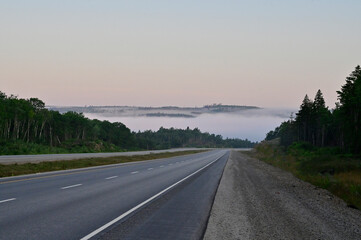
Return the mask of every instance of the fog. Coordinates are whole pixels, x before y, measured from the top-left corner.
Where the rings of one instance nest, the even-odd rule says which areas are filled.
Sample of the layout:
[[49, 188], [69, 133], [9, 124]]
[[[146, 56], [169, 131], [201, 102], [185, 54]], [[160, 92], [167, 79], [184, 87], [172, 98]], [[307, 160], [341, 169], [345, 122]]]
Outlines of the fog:
[[110, 116], [103, 116], [98, 114], [86, 113], [84, 115], [91, 119], [107, 120], [111, 122], [121, 122], [133, 131], [138, 131], [151, 130], [155, 131], [162, 127], [167, 128], [171, 128], [171, 127], [184, 129], [188, 127], [192, 129], [194, 128], [198, 128], [203, 132], [207, 132], [221, 135], [225, 138], [235, 138], [248, 139], [252, 141], [259, 141], [263, 140], [268, 132], [281, 124], [283, 121], [288, 120], [292, 111], [290, 110], [270, 109], [266, 109], [263, 111], [248, 111], [242, 114], [204, 114], [194, 118], [182, 118], [160, 117], [132, 117]]

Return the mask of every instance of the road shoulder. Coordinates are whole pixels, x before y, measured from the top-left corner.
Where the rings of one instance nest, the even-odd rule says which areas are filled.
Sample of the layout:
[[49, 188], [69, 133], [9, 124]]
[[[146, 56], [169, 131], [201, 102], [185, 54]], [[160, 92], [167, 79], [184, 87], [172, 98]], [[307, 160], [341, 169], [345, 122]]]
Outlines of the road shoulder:
[[204, 237], [205, 240], [222, 239], [347, 239], [361, 239], [361, 211], [348, 208], [344, 202], [327, 191], [300, 180], [289, 173], [241, 153], [232, 151], [216, 194], [208, 224]]

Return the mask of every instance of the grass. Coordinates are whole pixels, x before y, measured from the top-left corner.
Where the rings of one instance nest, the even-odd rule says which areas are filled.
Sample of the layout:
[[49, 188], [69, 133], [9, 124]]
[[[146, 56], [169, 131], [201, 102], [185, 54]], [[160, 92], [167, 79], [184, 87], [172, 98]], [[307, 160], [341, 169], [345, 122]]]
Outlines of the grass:
[[257, 145], [254, 151], [249, 154], [265, 162], [290, 172], [295, 176], [314, 185], [328, 190], [345, 201], [351, 207], [356, 208], [361, 210], [361, 159], [355, 156], [341, 154], [337, 148], [315, 148], [304, 143], [296, 143], [292, 145], [287, 149], [274, 142], [264, 142]]
[[[50, 146], [45, 144], [37, 143], [26, 142], [21, 140], [9, 140], [11, 141], [0, 140], [0, 155], [20, 155], [24, 154], [28, 155], [43, 154], [48, 154], [71, 153], [81, 153], [104, 152], [119, 152], [126, 150], [119, 147], [99, 140], [94, 141], [70, 140], [66, 142], [63, 142], [61, 146]], [[137, 148], [133, 150], [138, 150]]]
[[73, 160], [55, 161], [42, 162], [38, 163], [14, 164], [0, 164], [0, 177], [4, 177], [36, 173], [53, 171], [73, 169], [105, 165], [148, 160], [173, 157], [185, 155], [198, 153], [203, 152], [208, 150], [190, 150], [192, 151], [170, 152], [166, 152], [162, 153], [141, 155], [133, 156], [119, 156], [103, 158], [89, 158]]

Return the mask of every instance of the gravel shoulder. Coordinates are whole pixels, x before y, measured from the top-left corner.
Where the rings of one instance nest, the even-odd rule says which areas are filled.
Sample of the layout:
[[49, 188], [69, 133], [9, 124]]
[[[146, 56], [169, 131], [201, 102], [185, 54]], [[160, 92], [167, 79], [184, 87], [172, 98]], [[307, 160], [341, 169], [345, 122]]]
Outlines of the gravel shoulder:
[[329, 192], [297, 179], [291, 174], [248, 156], [240, 152], [232, 151], [216, 194], [208, 224], [204, 237], [205, 240], [222, 239], [347, 239], [361, 239], [361, 211], [347, 207], [346, 203]]

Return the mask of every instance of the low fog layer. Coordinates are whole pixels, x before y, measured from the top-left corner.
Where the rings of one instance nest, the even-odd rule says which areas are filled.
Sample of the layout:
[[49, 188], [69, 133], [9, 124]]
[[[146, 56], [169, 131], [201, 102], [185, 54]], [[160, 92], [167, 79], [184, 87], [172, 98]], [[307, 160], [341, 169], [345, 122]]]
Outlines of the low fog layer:
[[[228, 111], [206, 112], [206, 110], [200, 114], [194, 114], [194, 108], [178, 108], [174, 107], [158, 108], [124, 107], [97, 107], [97, 112], [83, 111], [84, 115], [91, 119], [107, 120], [111, 122], [122, 122], [133, 131], [157, 130], [161, 127], [168, 128], [180, 128], [184, 129], [188, 127], [193, 129], [198, 128], [202, 131], [221, 135], [225, 138], [235, 138], [248, 139], [252, 141], [260, 141], [264, 139], [267, 132], [280, 125], [280, 123], [289, 119], [291, 114], [296, 111], [291, 109], [251, 108], [238, 109], [235, 111]], [[62, 108], [63, 111], [77, 111], [92, 108]], [[53, 108], [55, 111], [61, 108]], [[192, 117], [187, 116], [192, 114]]]

